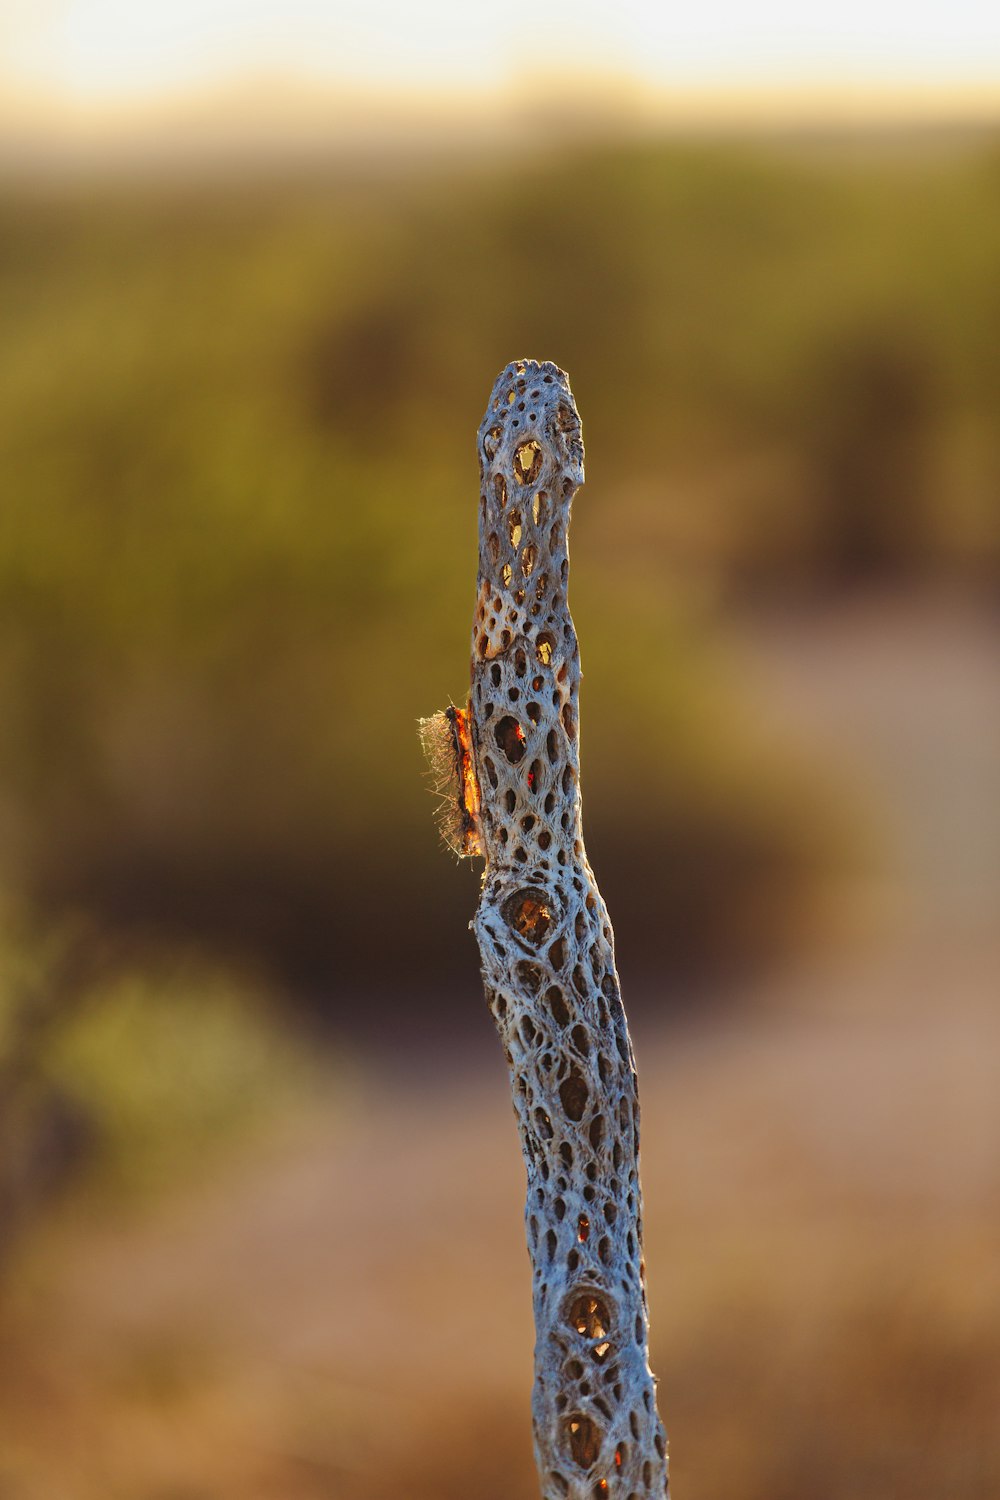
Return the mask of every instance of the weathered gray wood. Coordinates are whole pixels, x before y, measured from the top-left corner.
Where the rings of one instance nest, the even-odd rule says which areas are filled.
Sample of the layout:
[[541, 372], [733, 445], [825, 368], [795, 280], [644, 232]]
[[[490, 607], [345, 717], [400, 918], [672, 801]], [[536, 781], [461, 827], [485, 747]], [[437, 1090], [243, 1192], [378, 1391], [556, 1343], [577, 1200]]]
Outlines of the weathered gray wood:
[[[479, 943], [486, 996], [504, 1047], [528, 1180], [526, 1210], [536, 1333], [533, 1414], [536, 1459], [545, 1500], [630, 1500], [668, 1494], [666, 1444], [649, 1367], [639, 1174], [639, 1113], [634, 1060], [616, 973], [611, 924], [585, 853], [582, 835], [579, 760], [579, 647], [567, 600], [569, 519], [572, 499], [584, 476], [580, 422], [566, 375], [552, 363], [524, 361], [509, 365], [496, 381], [479, 433], [481, 476], [478, 591], [472, 639], [472, 683], [467, 720], [450, 710], [456, 762], [454, 846], [486, 858], [482, 895], [473, 925]], [[478, 789], [465, 790], [460, 742], [467, 731]]]

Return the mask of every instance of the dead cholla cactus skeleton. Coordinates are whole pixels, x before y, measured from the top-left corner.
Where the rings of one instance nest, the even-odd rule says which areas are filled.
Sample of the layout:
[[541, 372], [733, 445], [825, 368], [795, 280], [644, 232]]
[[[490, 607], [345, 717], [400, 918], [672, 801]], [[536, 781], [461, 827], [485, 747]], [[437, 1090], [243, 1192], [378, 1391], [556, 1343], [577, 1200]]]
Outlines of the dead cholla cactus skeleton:
[[582, 836], [578, 732], [579, 648], [567, 601], [569, 507], [584, 476], [580, 422], [565, 373], [552, 363], [525, 361], [507, 366], [496, 382], [478, 435], [481, 472], [478, 592], [473, 634], [470, 703], [421, 722], [421, 731], [442, 795], [442, 829], [456, 852], [486, 860], [481, 898], [473, 924], [480, 948], [485, 992], [505, 1050], [528, 1181], [526, 1217], [536, 1332], [533, 1414], [536, 1459], [545, 1500], [633, 1500], [667, 1494], [666, 1444], [648, 1361], [638, 1154], [639, 1122], [635, 1066], [615, 967], [611, 924], [586, 857]]

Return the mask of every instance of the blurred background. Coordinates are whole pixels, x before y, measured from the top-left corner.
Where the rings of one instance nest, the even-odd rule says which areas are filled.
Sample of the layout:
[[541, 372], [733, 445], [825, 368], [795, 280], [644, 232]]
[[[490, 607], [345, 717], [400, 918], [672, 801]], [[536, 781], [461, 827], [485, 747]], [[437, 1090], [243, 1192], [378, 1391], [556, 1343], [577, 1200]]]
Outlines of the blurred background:
[[481, 994], [471, 919], [479, 874], [439, 848], [415, 721], [465, 694], [476, 563], [476, 429], [495, 374], [513, 357], [551, 358], [568, 370], [584, 421], [588, 482], [575, 503], [572, 600], [583, 653], [582, 733], [587, 847], [611, 911], [640, 1068], [654, 1364], [682, 1500], [994, 1500], [1000, 1492], [1000, 673], [1000, 23], [983, 8], [848, 3], [812, 19], [780, 0], [749, 10], [716, 0], [681, 18], [644, 4], [427, 5], [7, 0], [0, 14], [0, 1488], [2, 1500], [525, 1500], [535, 1491], [529, 1421], [532, 1337], [520, 1160], [502, 1059]]

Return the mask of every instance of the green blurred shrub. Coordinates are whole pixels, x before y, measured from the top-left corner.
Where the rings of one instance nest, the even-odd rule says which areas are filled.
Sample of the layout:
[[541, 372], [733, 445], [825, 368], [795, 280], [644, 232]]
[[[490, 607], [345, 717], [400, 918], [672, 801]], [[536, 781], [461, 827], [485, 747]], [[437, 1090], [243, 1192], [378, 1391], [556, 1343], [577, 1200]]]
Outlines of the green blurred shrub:
[[77, 1102], [90, 1122], [95, 1142], [94, 1167], [99, 1180], [118, 1195], [154, 1195], [164, 1184], [207, 1168], [218, 1154], [315, 1091], [318, 1077], [303, 1048], [245, 983], [211, 965], [174, 961], [157, 970], [128, 972], [109, 979], [54, 1040], [45, 1066], [49, 1079]]
[[120, 1200], [153, 1197], [169, 1184], [211, 1169], [221, 1154], [252, 1137], [259, 1128], [309, 1101], [320, 1076], [301, 1039], [281, 1023], [273, 1000], [259, 986], [195, 952], [116, 947], [88, 923], [76, 921], [44, 934], [35, 924], [8, 924], [0, 960], [0, 1266], [26, 1228], [73, 1184], [85, 1183]]

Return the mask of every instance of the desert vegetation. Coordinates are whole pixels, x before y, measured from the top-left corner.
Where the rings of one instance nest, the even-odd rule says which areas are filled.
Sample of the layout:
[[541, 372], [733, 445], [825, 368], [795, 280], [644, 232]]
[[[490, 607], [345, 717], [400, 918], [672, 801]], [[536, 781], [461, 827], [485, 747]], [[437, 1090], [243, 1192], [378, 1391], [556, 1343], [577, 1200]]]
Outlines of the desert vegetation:
[[241, 174], [4, 179], [0, 186], [0, 958], [0, 1491], [18, 1500], [119, 1495], [125, 1500], [413, 1500], [533, 1494], [527, 1398], [530, 1334], [516, 1145], [467, 925], [477, 882], [440, 855], [420, 774], [415, 720], [449, 695], [464, 702], [478, 488], [472, 445], [485, 385], [512, 354], [555, 359], [570, 372], [585, 420], [589, 481], [573, 505], [573, 609], [582, 642], [587, 847], [610, 910], [640, 1061], [654, 1368], [663, 1373], [678, 1497], [833, 1500], [890, 1494], [988, 1500], [1000, 1486], [995, 1423], [1000, 1357], [990, 994], [995, 985], [996, 598], [1000, 571], [1000, 149], [985, 132], [872, 140], [566, 142], [525, 161], [351, 155]]

